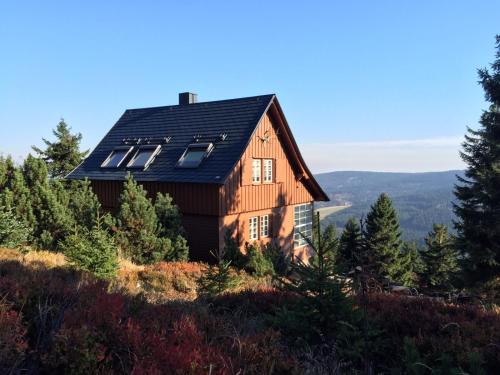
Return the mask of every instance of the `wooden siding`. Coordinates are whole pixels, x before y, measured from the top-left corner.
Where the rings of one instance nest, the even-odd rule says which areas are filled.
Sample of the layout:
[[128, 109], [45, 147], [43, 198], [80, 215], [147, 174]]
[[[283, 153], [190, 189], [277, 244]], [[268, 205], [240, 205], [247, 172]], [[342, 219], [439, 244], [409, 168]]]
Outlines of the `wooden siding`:
[[[280, 141], [276, 125], [267, 112], [260, 122], [241, 159], [232, 171], [225, 184], [220, 187], [220, 199], [219, 214], [223, 216], [272, 208], [309, 202], [313, 201], [312, 195], [296, 177], [289, 163], [285, 150]], [[273, 159], [273, 183], [253, 184], [248, 180], [251, 176], [252, 158]], [[268, 138], [267, 143], [261, 140]]]
[[[154, 199], [158, 192], [167, 193], [172, 197], [175, 204], [179, 207], [181, 212], [185, 215], [192, 214], [218, 216], [219, 200], [219, 185], [184, 183], [145, 182], [139, 182], [147, 192], [149, 197]], [[92, 180], [92, 187], [104, 208], [111, 211], [116, 210], [119, 204], [119, 198], [123, 189], [123, 181], [108, 181]]]

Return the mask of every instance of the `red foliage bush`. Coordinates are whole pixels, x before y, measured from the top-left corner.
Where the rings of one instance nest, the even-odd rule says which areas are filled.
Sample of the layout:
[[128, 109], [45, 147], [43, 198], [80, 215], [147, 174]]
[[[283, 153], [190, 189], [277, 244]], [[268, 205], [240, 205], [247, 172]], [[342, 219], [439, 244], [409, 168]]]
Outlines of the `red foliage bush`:
[[26, 350], [28, 346], [25, 339], [26, 329], [23, 324], [20, 315], [15, 311], [9, 308], [11, 307], [3, 301], [0, 301], [0, 372], [4, 373], [8, 373], [22, 363]]

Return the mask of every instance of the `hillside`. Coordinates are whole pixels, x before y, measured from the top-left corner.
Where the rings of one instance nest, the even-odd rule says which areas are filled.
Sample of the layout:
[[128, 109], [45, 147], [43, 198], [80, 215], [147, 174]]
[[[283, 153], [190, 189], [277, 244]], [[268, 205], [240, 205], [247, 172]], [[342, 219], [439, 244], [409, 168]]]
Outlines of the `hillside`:
[[463, 171], [455, 171], [416, 173], [355, 172], [349, 171], [324, 173], [315, 175], [317, 179], [330, 198], [330, 202], [316, 204], [317, 209], [329, 206], [349, 206], [343, 209], [325, 215], [323, 220], [325, 224], [333, 223], [339, 228], [343, 227], [347, 219], [352, 216], [359, 218], [367, 213], [371, 205], [383, 191], [393, 199], [395, 206], [399, 213], [404, 239], [421, 241], [431, 228], [433, 223], [444, 223], [451, 228], [454, 215], [452, 210], [453, 192], [453, 187], [456, 182], [456, 174], [463, 175]]

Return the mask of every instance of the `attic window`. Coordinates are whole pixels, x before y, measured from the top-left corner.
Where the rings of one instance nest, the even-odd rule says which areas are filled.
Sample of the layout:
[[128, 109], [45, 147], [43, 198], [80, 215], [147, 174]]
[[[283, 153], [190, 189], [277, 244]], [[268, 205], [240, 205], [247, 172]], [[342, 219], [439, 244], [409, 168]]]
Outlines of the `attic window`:
[[155, 157], [161, 150], [161, 145], [145, 145], [139, 147], [139, 148], [133, 157], [126, 166], [129, 168], [142, 168], [145, 170], [153, 161]]
[[119, 146], [121, 147], [116, 147], [109, 155], [101, 165], [101, 167], [106, 168], [118, 168], [126, 157], [132, 151], [133, 147], [134, 146]]
[[213, 143], [196, 143], [194, 144], [190, 144], [184, 152], [177, 164], [178, 167], [187, 168], [195, 168], [199, 166], [203, 159], [207, 157], [213, 149]]

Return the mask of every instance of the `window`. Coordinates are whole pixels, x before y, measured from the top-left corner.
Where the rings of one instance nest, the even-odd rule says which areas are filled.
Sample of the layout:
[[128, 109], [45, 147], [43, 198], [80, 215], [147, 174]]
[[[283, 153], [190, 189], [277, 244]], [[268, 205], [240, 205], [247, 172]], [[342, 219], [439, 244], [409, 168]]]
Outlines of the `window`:
[[126, 157], [132, 151], [133, 147], [134, 146], [119, 146], [121, 147], [116, 147], [109, 155], [101, 165], [101, 167], [106, 168], [118, 168]]
[[260, 183], [261, 181], [261, 159], [253, 159], [252, 166], [252, 182], [255, 183]]
[[196, 143], [194, 144], [190, 144], [185, 151], [177, 163], [177, 167], [188, 168], [195, 168], [199, 166], [203, 159], [207, 157], [213, 149], [213, 143]]
[[145, 145], [140, 147], [132, 158], [127, 165], [128, 168], [142, 168], [145, 170], [152, 163], [154, 159], [161, 149], [161, 145]]
[[302, 246], [307, 244], [306, 238], [310, 240], [312, 239], [312, 204], [309, 203], [300, 205], [294, 207], [294, 246], [297, 247]]
[[273, 180], [273, 170], [272, 168], [273, 164], [273, 160], [271, 159], [264, 159], [263, 161], [264, 165], [263, 178], [263, 182], [268, 183], [272, 182]]
[[265, 215], [260, 217], [260, 237], [268, 237], [269, 235], [269, 215]]
[[258, 217], [251, 217], [249, 221], [249, 239], [252, 240], [257, 240], [258, 238]]

